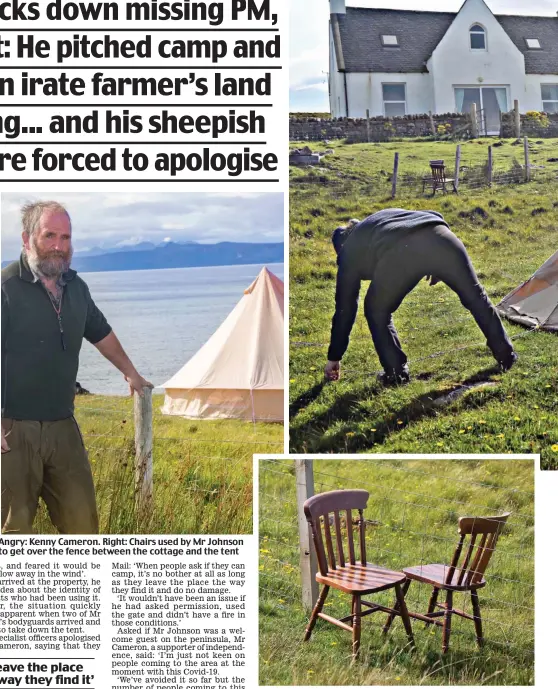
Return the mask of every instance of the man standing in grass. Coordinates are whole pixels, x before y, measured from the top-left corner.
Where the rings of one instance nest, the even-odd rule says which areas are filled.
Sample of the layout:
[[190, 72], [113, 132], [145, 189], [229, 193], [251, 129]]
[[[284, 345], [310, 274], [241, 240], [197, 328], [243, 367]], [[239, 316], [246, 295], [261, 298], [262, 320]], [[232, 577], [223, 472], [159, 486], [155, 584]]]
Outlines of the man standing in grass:
[[73, 252], [71, 238], [71, 221], [66, 209], [56, 202], [37, 202], [22, 207], [23, 249], [20, 259], [2, 270], [2, 435], [1, 516], [3, 533], [31, 533], [39, 498], [43, 498], [53, 523], [61, 533], [89, 534], [98, 532], [98, 520], [92, 474], [81, 435], [73, 413], [80, 348], [85, 337], [123, 374], [129, 385], [131, 394], [135, 391], [142, 395], [144, 387], [154, 387], [138, 373], [103, 315], [93, 302], [87, 285], [70, 267]]
[[502, 370], [510, 369], [517, 357], [495, 309], [478, 279], [464, 245], [450, 230], [442, 215], [433, 211], [412, 211], [401, 209], [385, 209], [370, 216], [363, 221], [351, 220], [348, 226], [336, 229], [332, 236], [338, 264], [336, 303], [325, 375], [328, 380], [338, 380], [340, 375], [340, 362], [348, 346], [350, 333], [356, 317], [361, 280], [372, 280], [364, 304], [365, 314], [379, 359], [384, 371], [380, 379], [386, 384], [395, 384], [409, 381], [407, 358], [402, 349], [392, 317], [406, 295], [426, 276], [432, 286], [441, 280], [457, 293], [462, 303], [472, 314], [487, 340], [488, 345]]

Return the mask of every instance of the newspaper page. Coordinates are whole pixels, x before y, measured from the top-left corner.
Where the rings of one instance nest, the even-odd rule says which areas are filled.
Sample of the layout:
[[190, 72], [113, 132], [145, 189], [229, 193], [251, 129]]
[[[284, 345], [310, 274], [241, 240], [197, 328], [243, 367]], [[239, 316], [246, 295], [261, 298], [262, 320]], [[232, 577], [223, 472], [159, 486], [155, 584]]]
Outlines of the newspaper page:
[[0, 176], [2, 228], [2, 530], [0, 541], [0, 685], [26, 687], [219, 686], [232, 689], [257, 686], [257, 549], [253, 535], [252, 458], [255, 451], [284, 451], [284, 182], [286, 174], [288, 8], [279, 0], [28, 2], [0, 2]]

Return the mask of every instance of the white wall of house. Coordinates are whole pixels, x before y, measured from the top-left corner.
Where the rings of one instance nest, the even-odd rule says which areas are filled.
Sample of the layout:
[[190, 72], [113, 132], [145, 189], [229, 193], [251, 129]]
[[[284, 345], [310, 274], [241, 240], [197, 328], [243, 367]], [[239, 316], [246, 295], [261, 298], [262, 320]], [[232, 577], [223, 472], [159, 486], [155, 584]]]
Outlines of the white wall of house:
[[347, 116], [345, 104], [344, 85], [344, 75], [338, 71], [338, 67], [335, 50], [332, 27], [330, 21], [329, 34], [329, 53], [330, 57], [329, 86], [330, 108], [331, 116], [335, 118]]
[[383, 89], [382, 84], [405, 84], [406, 98], [406, 114], [424, 114], [433, 108], [433, 92], [431, 75], [426, 73], [347, 73], [350, 117], [365, 117], [368, 108], [372, 117], [384, 116]]
[[[513, 100], [517, 98], [521, 103], [525, 89], [525, 63], [523, 55], [509, 37], [482, 0], [468, 0], [436, 48], [427, 65], [432, 75], [434, 87], [434, 108], [436, 113], [456, 112], [454, 86], [507, 86], [508, 110], [513, 106]], [[469, 30], [472, 25], [479, 23], [486, 29], [487, 51], [471, 51]]]
[[525, 94], [522, 101], [520, 101], [520, 108], [521, 112], [525, 112], [533, 110], [542, 111], [543, 107], [541, 89], [541, 85], [545, 84], [558, 85], [558, 74], [554, 75], [541, 75], [527, 74], [525, 84]]

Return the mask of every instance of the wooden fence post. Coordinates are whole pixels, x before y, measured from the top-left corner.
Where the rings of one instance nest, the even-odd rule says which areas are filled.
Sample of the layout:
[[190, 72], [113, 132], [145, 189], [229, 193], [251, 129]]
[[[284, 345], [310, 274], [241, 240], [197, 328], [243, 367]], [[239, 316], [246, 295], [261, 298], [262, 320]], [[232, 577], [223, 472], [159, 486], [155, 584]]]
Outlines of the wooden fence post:
[[525, 182], [529, 182], [531, 178], [531, 174], [529, 154], [529, 145], [528, 138], [526, 135], [524, 138], [524, 147], [525, 169]]
[[474, 139], [478, 138], [478, 128], [477, 107], [475, 102], [471, 106], [471, 110], [470, 114], [471, 118], [471, 135]]
[[460, 165], [461, 153], [461, 146], [462, 145], [458, 144], [456, 149], [455, 166], [455, 172], [454, 176], [455, 186], [456, 191], [458, 190], [459, 186]]
[[429, 111], [430, 126], [432, 135], [435, 136], [436, 134], [436, 130], [433, 116], [432, 111]]
[[394, 165], [392, 181], [392, 198], [395, 198], [397, 191], [398, 174], [399, 160], [399, 154], [397, 151], [394, 156]]
[[368, 108], [366, 111], [366, 117], [367, 137], [367, 141], [370, 142], [370, 111]]
[[144, 396], [142, 397], [135, 391], [134, 396], [135, 447], [136, 452], [135, 461], [135, 495], [136, 509], [139, 519], [150, 517], [152, 512], [153, 480], [153, 425], [152, 402], [152, 388], [143, 387]]
[[521, 135], [521, 120], [519, 108], [519, 102], [516, 98], [514, 101], [514, 121], [515, 136], [518, 140]]
[[488, 150], [488, 163], [487, 178], [488, 184], [491, 188], [492, 185], [493, 177], [493, 150], [491, 145], [489, 145]]
[[311, 530], [303, 510], [303, 505], [306, 500], [314, 495], [313, 460], [303, 459], [305, 460], [295, 460], [296, 487], [297, 503], [300, 556], [301, 579], [302, 585], [302, 602], [305, 609], [312, 610], [318, 598], [318, 586], [315, 576], [317, 572], [317, 561], [312, 542]]

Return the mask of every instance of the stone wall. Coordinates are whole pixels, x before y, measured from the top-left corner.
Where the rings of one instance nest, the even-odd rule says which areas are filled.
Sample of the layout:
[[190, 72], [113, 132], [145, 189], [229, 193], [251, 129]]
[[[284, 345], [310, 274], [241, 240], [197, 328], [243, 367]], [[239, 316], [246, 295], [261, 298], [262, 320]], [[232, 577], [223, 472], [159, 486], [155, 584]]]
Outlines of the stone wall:
[[[547, 113], [546, 116], [540, 117], [521, 114], [521, 135], [532, 137], [545, 138], [558, 137], [558, 113]], [[501, 134], [503, 138], [510, 138], [515, 136], [514, 113], [502, 113], [502, 123]]]
[[[304, 117], [290, 117], [290, 141], [312, 141], [334, 139], [346, 139], [348, 143], [371, 142], [381, 142], [396, 138], [408, 138], [432, 136], [432, 124], [429, 114], [394, 118], [376, 117], [368, 120], [364, 119], [343, 118], [337, 119], [324, 119]], [[434, 125], [437, 133], [443, 133], [438, 129], [444, 126], [446, 134], [467, 126], [470, 117], [466, 114], [451, 114], [433, 115]]]

